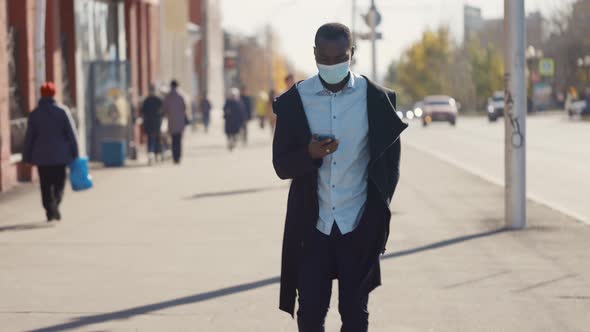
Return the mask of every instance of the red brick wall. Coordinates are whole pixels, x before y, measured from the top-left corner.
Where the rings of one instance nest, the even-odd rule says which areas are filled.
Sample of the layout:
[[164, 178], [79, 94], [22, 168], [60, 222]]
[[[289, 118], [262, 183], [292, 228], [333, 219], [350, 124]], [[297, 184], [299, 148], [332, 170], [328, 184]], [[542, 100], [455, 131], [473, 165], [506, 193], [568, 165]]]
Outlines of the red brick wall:
[[[10, 120], [8, 104], [8, 87], [7, 56], [6, 52], [0, 51], [0, 192], [7, 190], [16, 184], [16, 171], [14, 166], [10, 162], [11, 149], [10, 144], [10, 129], [9, 120]], [[7, 6], [6, 0], [0, 0], [0, 50], [6, 50], [7, 32], [6, 30], [7, 22], [6, 12]]]

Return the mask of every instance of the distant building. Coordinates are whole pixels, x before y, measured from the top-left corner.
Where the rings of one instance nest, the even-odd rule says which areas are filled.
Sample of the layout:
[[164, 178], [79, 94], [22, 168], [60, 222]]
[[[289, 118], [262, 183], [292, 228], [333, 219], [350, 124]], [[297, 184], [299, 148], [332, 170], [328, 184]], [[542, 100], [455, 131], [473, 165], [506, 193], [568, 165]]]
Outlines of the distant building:
[[[477, 39], [483, 47], [492, 47], [500, 50], [504, 49], [504, 18], [492, 19], [483, 19], [481, 10], [480, 8], [466, 5], [464, 8], [464, 42], [468, 42], [473, 39]], [[538, 48], [541, 47], [547, 35], [544, 27], [545, 21], [540, 12], [529, 13], [526, 20], [527, 45], [532, 45]]]
[[479, 32], [480, 32], [483, 25], [483, 19], [482, 14], [480, 8], [466, 5], [464, 7], [464, 43], [468, 42], [472, 39], [478, 36]]

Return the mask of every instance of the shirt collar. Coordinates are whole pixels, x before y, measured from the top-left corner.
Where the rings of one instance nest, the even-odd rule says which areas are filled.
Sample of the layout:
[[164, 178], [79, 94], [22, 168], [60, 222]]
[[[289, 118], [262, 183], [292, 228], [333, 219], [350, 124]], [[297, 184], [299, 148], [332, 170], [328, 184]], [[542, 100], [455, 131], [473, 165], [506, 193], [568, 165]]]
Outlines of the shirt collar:
[[[322, 83], [318, 74], [315, 78], [313, 91], [318, 95], [328, 95], [335, 94], [329, 90], [324, 87]], [[348, 73], [350, 73], [350, 77], [346, 86], [340, 91], [336, 93], [337, 94], [341, 93], [346, 94], [353, 92], [358, 86], [356, 83], [356, 79], [355, 75], [352, 71]]]

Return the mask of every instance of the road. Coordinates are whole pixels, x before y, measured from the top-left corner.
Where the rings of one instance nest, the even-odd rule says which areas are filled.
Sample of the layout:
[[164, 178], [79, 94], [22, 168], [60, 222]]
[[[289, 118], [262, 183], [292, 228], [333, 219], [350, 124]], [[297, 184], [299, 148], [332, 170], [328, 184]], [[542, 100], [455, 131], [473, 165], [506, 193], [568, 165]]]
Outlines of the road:
[[[295, 321], [277, 309], [281, 243], [288, 182], [278, 180], [270, 163], [270, 135], [251, 128], [252, 144], [233, 153], [227, 152], [218, 126], [208, 135], [188, 135], [184, 163], [177, 168], [169, 163], [153, 167], [133, 164], [125, 168], [93, 170], [96, 188], [84, 193], [67, 192], [63, 210], [64, 220], [55, 226], [44, 223], [38, 193], [25, 189], [0, 197], [0, 331], [138, 331], [259, 332], [296, 331]], [[383, 286], [376, 290], [370, 300], [371, 332], [466, 332], [477, 331], [528, 332], [547, 331], [588, 332], [590, 305], [590, 253], [587, 249], [590, 228], [541, 205], [529, 203], [529, 229], [515, 232], [503, 230], [502, 188], [407, 145], [403, 147], [402, 179], [393, 205], [394, 212], [390, 242], [382, 263]], [[337, 331], [338, 319], [334, 295], [326, 331]]]
[[[586, 223], [590, 223], [590, 122], [568, 121], [564, 115], [546, 115], [530, 116], [527, 120], [527, 187], [529, 198], [547, 205]], [[499, 185], [504, 185], [504, 124], [501, 118], [497, 123], [489, 123], [486, 118], [474, 117], [462, 117], [455, 128], [445, 123], [436, 123], [431, 126], [424, 128], [416, 121], [405, 134], [405, 143], [465, 169]]]

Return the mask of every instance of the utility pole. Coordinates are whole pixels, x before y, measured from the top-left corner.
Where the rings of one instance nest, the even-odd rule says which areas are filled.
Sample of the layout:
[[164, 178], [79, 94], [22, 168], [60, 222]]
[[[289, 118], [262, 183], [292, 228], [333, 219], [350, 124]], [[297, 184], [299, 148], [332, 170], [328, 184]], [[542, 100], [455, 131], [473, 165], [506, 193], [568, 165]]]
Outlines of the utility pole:
[[356, 26], [357, 6], [357, 0], [352, 0], [352, 15], [351, 26], [352, 32], [353, 46], [356, 46], [356, 42], [357, 36], [356, 37], [357, 31]]
[[526, 225], [526, 119], [527, 105], [525, 75], [525, 11], [524, 0], [504, 0], [505, 16], [504, 29], [506, 45], [505, 54], [506, 71], [505, 76], [505, 181], [505, 209], [506, 227], [513, 229], [523, 229]]
[[378, 81], [377, 76], [377, 59], [376, 46], [377, 34], [376, 30], [377, 24], [377, 12], [375, 4], [375, 0], [371, 0], [371, 5], [369, 13], [370, 37], [371, 41], [372, 57], [372, 69], [371, 74], [373, 80]]

